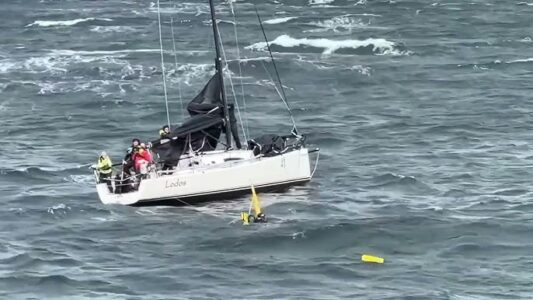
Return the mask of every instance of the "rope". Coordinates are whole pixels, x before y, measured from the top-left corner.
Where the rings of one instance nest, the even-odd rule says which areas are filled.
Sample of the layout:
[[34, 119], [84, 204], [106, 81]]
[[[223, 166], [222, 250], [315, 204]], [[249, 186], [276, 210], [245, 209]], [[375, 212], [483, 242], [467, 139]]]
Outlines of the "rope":
[[160, 49], [161, 61], [161, 65], [163, 81], [164, 95], [166, 107], [167, 121], [168, 126], [170, 127], [170, 119], [168, 101], [166, 82], [166, 78], [164, 64], [163, 46], [162, 39], [161, 17], [160, 10], [160, 1], [158, 0], [157, 1], [158, 20], [159, 34]]
[[311, 174], [311, 178], [313, 177], [318, 165], [319, 157], [320, 152], [317, 152], [317, 155], [314, 168]]
[[[173, 26], [173, 20], [172, 16], [170, 20], [171, 24], [171, 29], [173, 46], [174, 56], [174, 60], [176, 73], [177, 75], [178, 70], [178, 66], [177, 53], [176, 48], [174, 31]], [[178, 94], [180, 102], [181, 114], [183, 120], [184, 118], [184, 108], [182, 98], [181, 83], [178, 77]]]

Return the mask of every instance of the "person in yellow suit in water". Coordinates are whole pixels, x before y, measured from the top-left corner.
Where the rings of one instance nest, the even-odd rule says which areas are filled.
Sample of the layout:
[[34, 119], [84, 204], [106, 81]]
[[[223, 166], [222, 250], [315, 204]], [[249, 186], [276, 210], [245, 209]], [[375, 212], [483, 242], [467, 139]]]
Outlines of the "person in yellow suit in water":
[[99, 181], [102, 182], [107, 181], [108, 185], [110, 183], [109, 180], [112, 174], [112, 162], [110, 158], [105, 151], [103, 151], [98, 159], [96, 169], [98, 170], [99, 174]]

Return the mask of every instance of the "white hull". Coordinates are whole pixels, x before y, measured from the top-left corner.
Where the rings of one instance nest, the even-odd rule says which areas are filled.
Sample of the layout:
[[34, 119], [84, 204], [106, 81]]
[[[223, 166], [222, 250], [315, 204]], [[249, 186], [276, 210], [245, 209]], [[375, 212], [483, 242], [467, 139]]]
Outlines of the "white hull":
[[258, 189], [272, 187], [286, 186], [306, 182], [311, 179], [311, 172], [308, 151], [305, 147], [279, 155], [270, 157], [254, 157], [252, 151], [246, 150], [215, 151], [204, 153], [195, 157], [182, 159], [179, 164], [177, 169], [170, 174], [162, 174], [161, 171], [151, 173], [148, 178], [142, 180], [137, 191], [119, 194], [111, 193], [106, 183], [97, 184], [97, 190], [101, 201], [105, 204], [119, 204], [124, 205], [147, 204], [160, 201], [176, 199], [176, 204], [183, 203], [191, 204], [203, 198], [228, 197], [238, 192], [249, 191], [252, 184]]

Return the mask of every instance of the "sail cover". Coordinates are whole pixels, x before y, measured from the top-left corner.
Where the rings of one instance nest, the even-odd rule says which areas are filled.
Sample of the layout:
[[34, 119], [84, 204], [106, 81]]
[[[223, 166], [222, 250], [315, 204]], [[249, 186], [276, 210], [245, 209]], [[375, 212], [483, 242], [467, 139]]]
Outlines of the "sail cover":
[[[172, 129], [167, 139], [161, 139], [152, 142], [152, 148], [154, 152], [158, 154], [160, 159], [166, 162], [164, 164], [174, 165], [178, 162], [180, 155], [190, 147], [194, 151], [207, 151], [214, 150], [218, 144], [221, 133], [225, 132], [223, 103], [221, 97], [220, 75], [217, 71], [204, 87], [200, 93], [189, 102], [187, 109], [191, 117], [180, 126]], [[233, 105], [231, 103], [228, 107], [231, 132], [237, 148], [241, 149], [241, 144], [239, 139]]]
[[181, 155], [190, 147], [195, 151], [209, 151], [215, 149], [222, 129], [223, 119], [217, 112], [210, 114], [198, 115], [190, 118], [180, 126], [171, 130], [168, 138], [156, 140], [152, 142], [152, 151], [158, 155], [160, 160], [164, 161], [166, 165], [176, 165]]

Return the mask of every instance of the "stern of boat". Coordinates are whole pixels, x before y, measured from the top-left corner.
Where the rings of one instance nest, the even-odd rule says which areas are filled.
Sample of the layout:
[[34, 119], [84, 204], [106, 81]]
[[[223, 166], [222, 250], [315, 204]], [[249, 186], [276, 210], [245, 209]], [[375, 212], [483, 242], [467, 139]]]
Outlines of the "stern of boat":
[[136, 203], [140, 200], [140, 191], [134, 191], [126, 193], [114, 193], [109, 190], [114, 188], [111, 184], [109, 187], [107, 183], [100, 183], [96, 185], [98, 194], [100, 199], [103, 204], [115, 204], [128, 205], [132, 205]]

